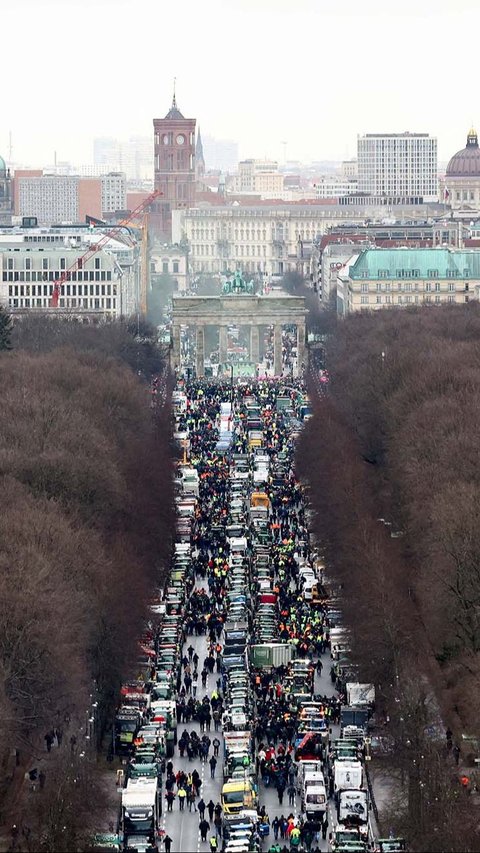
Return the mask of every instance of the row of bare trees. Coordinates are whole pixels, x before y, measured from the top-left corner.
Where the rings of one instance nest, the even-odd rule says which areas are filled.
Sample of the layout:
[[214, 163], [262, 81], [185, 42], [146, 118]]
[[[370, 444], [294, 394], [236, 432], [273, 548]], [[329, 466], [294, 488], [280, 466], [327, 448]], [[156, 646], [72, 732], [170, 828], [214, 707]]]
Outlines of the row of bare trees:
[[[399, 764], [409, 768], [404, 807], [414, 849], [474, 849], [478, 843], [472, 821], [439, 747], [427, 733], [441, 717], [459, 742], [463, 730], [479, 736], [480, 614], [480, 454], [476, 431], [480, 402], [480, 307], [474, 305], [356, 315], [339, 326], [327, 349], [331, 383], [328, 398], [317, 402], [315, 416], [305, 430], [298, 453], [299, 472], [311, 483], [317, 530], [329, 562], [343, 586], [346, 618], [353, 635], [353, 646], [362, 678], [376, 682], [382, 711], [389, 716]], [[426, 684], [436, 698], [425, 702]], [[423, 708], [420, 721], [412, 708]], [[424, 761], [424, 773], [417, 770]]]
[[40, 319], [15, 324], [12, 337], [13, 350], [0, 354], [0, 380], [2, 399], [0, 412], [0, 570], [3, 579], [0, 600], [0, 714], [3, 729], [2, 748], [20, 747], [25, 754], [42, 743], [45, 732], [67, 719], [83, 719], [93, 684], [98, 698], [100, 724], [109, 720], [122, 678], [128, 675], [136, 654], [136, 646], [152, 587], [161, 582], [172, 529], [171, 471], [168, 410], [160, 410], [152, 417], [147, 379], [163, 367], [155, 347], [121, 324], [94, 328]]

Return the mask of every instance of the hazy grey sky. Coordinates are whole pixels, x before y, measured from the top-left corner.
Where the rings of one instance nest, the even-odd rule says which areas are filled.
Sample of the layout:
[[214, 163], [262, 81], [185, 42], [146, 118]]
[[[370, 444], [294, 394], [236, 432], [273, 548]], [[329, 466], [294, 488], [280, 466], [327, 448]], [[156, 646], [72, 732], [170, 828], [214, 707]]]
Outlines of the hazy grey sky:
[[287, 159], [339, 159], [356, 154], [357, 133], [408, 130], [438, 135], [440, 160], [464, 146], [470, 123], [480, 126], [480, 101], [477, 96], [480, 19], [480, 0], [361, 0], [175, 0], [0, 0], [0, 74], [1, 86], [0, 153], [8, 157], [8, 138], [12, 130], [14, 159], [40, 165], [52, 161], [54, 149], [60, 161], [92, 162], [92, 137], [103, 135], [122, 137], [152, 133], [152, 117], [166, 114], [171, 101], [173, 76], [177, 78], [177, 102], [185, 117], [196, 117], [204, 133], [239, 141], [241, 156], [283, 158], [282, 140], [287, 142]]

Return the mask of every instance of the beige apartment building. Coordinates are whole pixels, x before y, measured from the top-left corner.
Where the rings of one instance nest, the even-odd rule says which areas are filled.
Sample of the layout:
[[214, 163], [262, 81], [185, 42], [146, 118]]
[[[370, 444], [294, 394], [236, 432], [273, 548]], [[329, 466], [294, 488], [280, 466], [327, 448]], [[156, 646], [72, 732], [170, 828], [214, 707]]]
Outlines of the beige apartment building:
[[479, 298], [480, 284], [480, 249], [464, 250], [439, 247], [419, 249], [367, 249], [354, 256], [339, 270], [337, 282], [337, 309], [339, 314], [345, 315], [364, 310], [379, 310], [385, 308], [403, 308], [415, 305], [437, 305], [447, 303], [464, 304]]
[[150, 251], [150, 273], [152, 284], [156, 284], [160, 276], [170, 275], [173, 279], [174, 285], [177, 293], [184, 293], [188, 290], [189, 282], [187, 256], [186, 250], [178, 245], [160, 244], [156, 244]]
[[275, 196], [279, 197], [284, 189], [284, 175], [278, 172], [278, 163], [274, 161], [268, 161], [250, 159], [239, 162], [237, 175], [233, 176], [229, 185], [229, 191], [234, 193], [247, 194], [251, 193], [269, 197]]
[[[344, 223], [365, 222], [365, 208], [335, 204], [285, 204], [261, 204], [249, 206], [234, 205], [172, 210], [173, 243], [179, 243], [186, 238], [189, 248], [189, 268], [192, 273], [219, 273], [229, 269], [239, 268], [249, 274], [258, 273], [271, 277], [280, 277], [289, 271], [297, 269], [299, 240], [307, 244], [326, 233], [330, 227]], [[442, 212], [443, 208], [436, 210], [427, 205], [415, 207], [415, 216], [421, 219], [430, 217], [436, 212]], [[386, 208], [373, 206], [369, 212], [370, 218], [380, 220], [385, 216]], [[400, 205], [395, 212], [400, 219], [405, 211]], [[407, 209], [412, 216], [412, 206]]]

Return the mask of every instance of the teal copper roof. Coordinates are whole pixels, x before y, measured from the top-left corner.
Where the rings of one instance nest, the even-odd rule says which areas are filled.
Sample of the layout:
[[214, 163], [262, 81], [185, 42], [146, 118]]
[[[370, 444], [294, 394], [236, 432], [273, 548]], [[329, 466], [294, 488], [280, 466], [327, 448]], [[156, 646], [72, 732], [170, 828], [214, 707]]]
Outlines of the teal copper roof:
[[463, 278], [471, 278], [480, 279], [480, 250], [454, 250], [446, 248], [398, 248], [394, 249], [365, 249], [350, 267], [349, 274], [352, 279], [382, 279], [417, 278], [421, 279], [436, 278], [442, 279]]

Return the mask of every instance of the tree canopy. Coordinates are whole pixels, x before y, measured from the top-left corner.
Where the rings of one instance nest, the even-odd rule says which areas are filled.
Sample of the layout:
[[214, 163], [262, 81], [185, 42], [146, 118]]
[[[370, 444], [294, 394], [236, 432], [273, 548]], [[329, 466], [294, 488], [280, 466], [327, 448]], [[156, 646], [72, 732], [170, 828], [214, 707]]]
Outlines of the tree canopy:
[[1, 748], [4, 758], [14, 744], [26, 752], [37, 750], [45, 732], [69, 718], [82, 721], [94, 683], [101, 727], [110, 719], [121, 681], [130, 674], [151, 590], [162, 583], [165, 562], [168, 558], [173, 515], [172, 476], [169, 449], [169, 411], [151, 409], [149, 379], [163, 367], [157, 350], [133, 337], [124, 324], [92, 328], [42, 319], [16, 323], [13, 335], [14, 350], [0, 357], [0, 381], [3, 389], [0, 413], [0, 568], [2, 576], [0, 603], [0, 710], [4, 733]]

